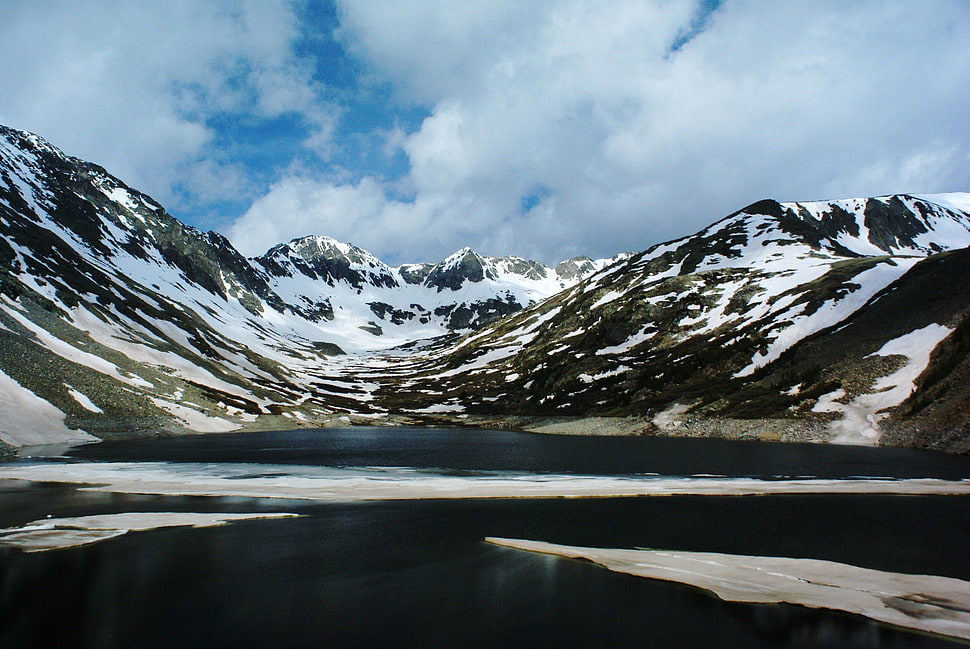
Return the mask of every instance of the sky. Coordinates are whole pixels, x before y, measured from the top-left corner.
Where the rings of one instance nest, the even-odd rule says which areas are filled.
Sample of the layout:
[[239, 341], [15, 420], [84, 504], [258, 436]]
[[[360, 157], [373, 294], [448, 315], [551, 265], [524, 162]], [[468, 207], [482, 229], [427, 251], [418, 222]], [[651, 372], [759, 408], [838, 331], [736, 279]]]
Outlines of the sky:
[[575, 255], [606, 257], [684, 236], [759, 199], [815, 200], [903, 193], [970, 191], [970, 3], [965, 0], [799, 0], [461, 0], [152, 0], [2, 0], [0, 15], [0, 123], [37, 133], [69, 154], [100, 164], [129, 185], [150, 194], [185, 223], [226, 234], [245, 255], [259, 255], [276, 243], [315, 233], [359, 245], [392, 264], [438, 260], [467, 245], [486, 255], [517, 255], [550, 264]]

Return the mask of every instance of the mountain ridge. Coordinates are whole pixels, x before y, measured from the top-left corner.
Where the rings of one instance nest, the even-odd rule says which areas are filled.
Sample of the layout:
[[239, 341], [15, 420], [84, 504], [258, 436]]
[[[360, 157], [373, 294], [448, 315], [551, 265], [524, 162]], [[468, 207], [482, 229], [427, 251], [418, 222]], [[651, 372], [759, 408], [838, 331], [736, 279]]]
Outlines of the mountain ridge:
[[970, 236], [970, 194], [910, 195], [808, 202], [758, 201], [691, 235], [609, 260], [575, 258], [550, 267], [515, 257], [488, 257], [465, 248], [437, 263], [388, 265], [361, 248], [323, 236], [300, 237], [247, 260], [223, 236], [183, 225], [149, 196], [130, 188], [100, 167], [68, 156], [36, 136], [0, 127], [0, 412], [0, 441], [17, 446], [137, 435], [387, 421], [512, 422], [530, 418], [622, 418], [627, 433], [733, 435], [775, 439], [900, 444], [969, 451], [966, 404], [969, 285], [964, 279]]
[[[798, 400], [782, 394], [795, 390], [800, 380], [771, 388], [775, 406], [751, 405], [753, 386], [782, 364], [783, 358], [811, 338], [837, 328], [873, 301], [900, 302], [899, 287], [916, 280], [908, 273], [935, 258], [966, 259], [963, 252], [970, 243], [970, 215], [911, 196], [828, 202], [822, 212], [837, 216], [835, 229], [811, 214], [821, 206], [763, 201], [736, 212], [696, 234], [655, 246], [584, 280], [580, 284], [437, 353], [433, 363], [413, 368], [416, 378], [395, 385], [385, 393], [399, 408], [412, 401], [432, 410], [516, 416], [650, 416], [641, 431], [656, 431], [651, 418], [672, 409], [697, 418], [759, 417], [781, 421], [777, 428], [801, 428], [802, 439], [820, 441], [832, 438], [859, 443], [879, 440], [862, 436], [909, 395], [890, 403], [869, 397], [870, 406], [852, 405], [888, 374], [892, 364], [864, 369], [870, 381], [837, 395], [839, 384], [852, 380], [851, 371], [822, 367]], [[942, 340], [927, 340], [927, 356], [966, 321], [970, 300], [966, 287], [949, 274], [939, 279], [956, 298], [943, 311], [922, 307], [933, 314]], [[856, 436], [836, 434], [835, 413], [846, 415], [853, 408], [866, 410]], [[892, 342], [893, 322], [904, 318], [885, 316], [880, 327], [882, 348]], [[434, 383], [440, 403], [421, 402], [428, 385]], [[844, 217], [848, 203], [859, 221], [853, 229]], [[891, 238], [880, 219], [902, 224]], [[966, 435], [955, 416], [948, 434]], [[873, 364], [861, 357], [854, 359], [853, 369]], [[959, 410], [959, 395], [951, 394], [952, 410]], [[894, 331], [902, 339], [910, 332]], [[902, 424], [886, 421], [896, 430]]]

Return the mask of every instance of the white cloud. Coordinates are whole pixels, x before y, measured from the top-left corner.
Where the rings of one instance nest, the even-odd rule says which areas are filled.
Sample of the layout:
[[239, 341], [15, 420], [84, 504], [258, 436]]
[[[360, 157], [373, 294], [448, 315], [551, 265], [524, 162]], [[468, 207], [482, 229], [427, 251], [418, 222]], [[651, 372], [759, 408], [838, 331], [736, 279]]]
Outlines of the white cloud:
[[[390, 240], [376, 230], [394, 230], [396, 250], [410, 244], [415, 255], [435, 258], [467, 243], [492, 254], [507, 251], [552, 261], [583, 250], [601, 256], [690, 232], [749, 202], [769, 196], [785, 200], [829, 198], [898, 192], [970, 190], [970, 123], [965, 119], [970, 92], [970, 5], [959, 2], [914, 3], [901, 1], [769, 3], [737, 0], [724, 1], [700, 32], [675, 52], [670, 48], [696, 24], [700, 3], [646, 1], [451, 2], [419, 0], [405, 3], [340, 2], [343, 44], [393, 84], [399, 98], [433, 105], [432, 114], [401, 142], [412, 167], [403, 185], [415, 198], [413, 205], [387, 200], [366, 214], [359, 210], [342, 223], [296, 219], [302, 228], [345, 237], [386, 256]], [[320, 193], [304, 192], [308, 200], [335, 201], [339, 190], [329, 179]], [[432, 231], [395, 229], [392, 221], [404, 214]], [[523, 197], [536, 204], [523, 215]], [[374, 185], [365, 194], [387, 196]]]
[[260, 255], [273, 245], [303, 235], [325, 233], [336, 238], [352, 241], [355, 233], [380, 219], [388, 205], [380, 186], [371, 179], [365, 179], [354, 185], [338, 185], [299, 176], [291, 176], [273, 185], [265, 196], [255, 201], [244, 217], [236, 221], [230, 229], [229, 236], [241, 251], [249, 255]]
[[[229, 231], [245, 252], [260, 253], [276, 241], [316, 232], [354, 242], [391, 261], [436, 260], [467, 244], [489, 254], [518, 254], [552, 262], [574, 254], [609, 255], [691, 232], [735, 209], [766, 196], [787, 200], [970, 189], [970, 56], [970, 3], [960, 0], [913, 3], [908, 0], [808, 1], [795, 3], [725, 0], [704, 22], [701, 0], [414, 0], [393, 3], [338, 0], [339, 40], [361, 65], [359, 81], [341, 89], [325, 88], [311, 58], [298, 56], [294, 47], [312, 26], [299, 21], [305, 6], [288, 2], [167, 0], [163, 2], [6, 0], [0, 25], [0, 123], [35, 131], [72, 154], [94, 161], [170, 206], [260, 196]], [[291, 170], [269, 186], [233, 154], [238, 143], [226, 141], [210, 120], [228, 116], [250, 124], [294, 114], [308, 131], [298, 151], [280, 151], [272, 164]], [[427, 106], [428, 116], [417, 128], [398, 125], [369, 133], [347, 133], [346, 106], [361, 106], [384, 83], [401, 106]], [[402, 153], [408, 163], [405, 175], [351, 164], [380, 165], [381, 137], [387, 161]], [[348, 102], [345, 92], [363, 92]]]
[[[291, 112], [302, 116], [314, 131], [312, 146], [325, 149], [334, 115], [311, 80], [311, 70], [293, 55], [292, 46], [300, 28], [289, 3], [251, 1], [217, 2], [170, 0], [149, 3], [112, 0], [79, 3], [71, 0], [9, 1], [4, 3], [0, 34], [0, 85], [5, 89], [0, 104], [0, 122], [39, 133], [71, 154], [102, 164], [112, 172], [167, 204], [179, 199], [174, 187], [191, 185], [196, 174], [231, 176], [207, 191], [209, 197], [241, 188], [235, 164], [213, 153], [214, 131], [206, 121], [221, 112], [265, 119]], [[188, 200], [205, 198], [201, 193]]]

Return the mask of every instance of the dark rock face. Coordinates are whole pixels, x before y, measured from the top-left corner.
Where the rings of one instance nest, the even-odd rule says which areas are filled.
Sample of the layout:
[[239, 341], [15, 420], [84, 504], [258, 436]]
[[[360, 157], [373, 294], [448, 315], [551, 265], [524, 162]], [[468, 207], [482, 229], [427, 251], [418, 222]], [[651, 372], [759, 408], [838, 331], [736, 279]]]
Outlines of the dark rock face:
[[888, 252], [893, 252], [901, 248], [911, 248], [916, 246], [915, 237], [929, 231], [924, 222], [903, 204], [899, 197], [892, 197], [887, 203], [871, 198], [867, 203], [865, 211], [865, 225], [870, 231], [869, 240], [875, 245]]
[[[379, 318], [383, 320], [388, 320], [395, 324], [399, 325], [420, 316], [413, 311], [408, 311], [397, 309], [392, 305], [381, 302], [373, 302], [368, 304], [372, 312]], [[412, 310], [416, 307], [419, 312], [423, 310], [419, 305], [412, 305]]]
[[462, 253], [460, 259], [450, 265], [447, 260], [435, 266], [429, 273], [424, 283], [428, 286], [437, 288], [439, 292], [445, 289], [457, 291], [467, 282], [478, 283], [487, 278], [495, 280], [495, 275], [485, 264], [481, 257], [469, 249], [465, 249]]
[[400, 267], [399, 272], [403, 280], [408, 284], [414, 285], [423, 284], [434, 267], [434, 264], [408, 264]]
[[506, 316], [521, 310], [524, 306], [515, 301], [514, 296], [508, 295], [503, 299], [493, 298], [471, 304], [465, 303], [444, 306], [436, 308], [434, 312], [437, 316], [447, 317], [448, 328], [454, 330], [475, 329], [496, 321]]
[[557, 276], [567, 280], [572, 280], [581, 278], [591, 273], [594, 269], [593, 260], [586, 256], [578, 256], [561, 262], [555, 266], [555, 272]]

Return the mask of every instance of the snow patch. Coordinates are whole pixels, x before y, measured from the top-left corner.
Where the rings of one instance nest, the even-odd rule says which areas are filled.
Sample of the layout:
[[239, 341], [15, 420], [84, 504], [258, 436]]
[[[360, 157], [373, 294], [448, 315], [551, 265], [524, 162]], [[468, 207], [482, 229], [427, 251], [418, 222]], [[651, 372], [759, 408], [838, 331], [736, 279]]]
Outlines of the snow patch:
[[80, 406], [89, 411], [96, 414], [102, 414], [103, 410], [95, 404], [84, 394], [71, 387], [70, 385], [64, 384], [70, 394]]
[[848, 444], [877, 444], [881, 434], [878, 423], [886, 415], [885, 411], [898, 405], [911, 395], [916, 388], [915, 381], [928, 365], [932, 351], [954, 330], [934, 323], [889, 341], [871, 356], [888, 356], [901, 355], [907, 358], [906, 364], [895, 372], [876, 381], [872, 393], [861, 395], [847, 403], [840, 402], [846, 395], [842, 389], [823, 395], [812, 409], [817, 412], [842, 412], [843, 418], [829, 424], [835, 436], [832, 442]]
[[198, 432], [227, 432], [237, 430], [243, 426], [218, 417], [211, 417], [193, 409], [155, 397], [150, 397], [153, 403], [159, 408], [180, 419], [188, 429]]
[[65, 414], [48, 402], [22, 386], [12, 378], [0, 370], [0, 410], [3, 414], [0, 424], [0, 441], [15, 447], [98, 441], [97, 438], [81, 430], [70, 429], [64, 424]]

